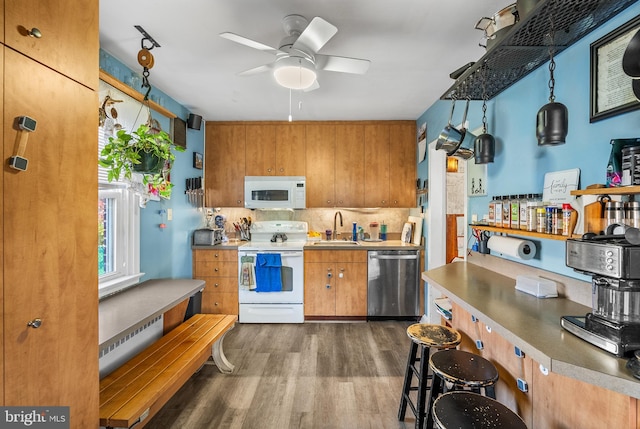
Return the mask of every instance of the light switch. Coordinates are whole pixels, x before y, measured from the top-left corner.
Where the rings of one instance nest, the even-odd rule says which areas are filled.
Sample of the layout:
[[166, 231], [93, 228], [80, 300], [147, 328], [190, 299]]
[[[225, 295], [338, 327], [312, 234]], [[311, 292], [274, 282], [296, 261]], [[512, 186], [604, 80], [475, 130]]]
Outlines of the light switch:
[[168, 209], [167, 210], [167, 221], [171, 221], [172, 219], [172, 209], [170, 208]]

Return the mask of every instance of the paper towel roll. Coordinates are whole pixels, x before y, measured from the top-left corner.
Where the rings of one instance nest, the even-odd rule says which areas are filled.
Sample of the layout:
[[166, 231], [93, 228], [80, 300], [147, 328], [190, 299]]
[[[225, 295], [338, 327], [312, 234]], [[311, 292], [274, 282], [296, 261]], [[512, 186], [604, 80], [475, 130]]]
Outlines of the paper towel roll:
[[492, 235], [488, 241], [488, 246], [491, 251], [504, 254], [505, 255], [515, 257], [526, 260], [532, 259], [536, 253], [536, 248], [534, 243], [528, 240], [519, 239], [510, 237]]

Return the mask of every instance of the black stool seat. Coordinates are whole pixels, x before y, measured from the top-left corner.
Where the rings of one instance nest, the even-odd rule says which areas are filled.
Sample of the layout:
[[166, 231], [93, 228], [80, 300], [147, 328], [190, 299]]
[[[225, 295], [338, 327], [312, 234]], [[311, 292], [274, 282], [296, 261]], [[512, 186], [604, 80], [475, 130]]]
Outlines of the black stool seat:
[[432, 411], [436, 427], [440, 429], [457, 429], [461, 428], [468, 429], [527, 429], [526, 425], [518, 415], [496, 400], [475, 393], [459, 391], [453, 391], [440, 396], [435, 400]]
[[451, 383], [457, 386], [464, 386], [473, 388], [477, 388], [491, 386], [495, 384], [499, 377], [497, 369], [490, 361], [478, 355], [460, 350], [443, 350], [431, 355], [429, 365], [434, 374], [440, 377], [446, 382]]

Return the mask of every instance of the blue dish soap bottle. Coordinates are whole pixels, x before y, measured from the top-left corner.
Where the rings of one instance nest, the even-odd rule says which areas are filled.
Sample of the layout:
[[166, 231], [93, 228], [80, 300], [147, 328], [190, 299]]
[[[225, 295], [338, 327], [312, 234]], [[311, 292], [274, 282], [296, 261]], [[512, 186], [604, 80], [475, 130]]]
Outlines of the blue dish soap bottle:
[[352, 241], [357, 241], [357, 222], [353, 222], [352, 235]]

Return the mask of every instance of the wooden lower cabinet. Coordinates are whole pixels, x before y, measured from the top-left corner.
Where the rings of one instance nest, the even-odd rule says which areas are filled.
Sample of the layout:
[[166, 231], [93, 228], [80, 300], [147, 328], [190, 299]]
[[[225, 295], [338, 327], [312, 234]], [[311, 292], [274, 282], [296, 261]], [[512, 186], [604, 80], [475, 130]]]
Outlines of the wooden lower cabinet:
[[304, 282], [305, 286], [304, 299], [305, 316], [312, 317], [366, 317], [367, 313], [367, 250], [306, 250], [305, 255], [305, 267]]
[[199, 279], [204, 280], [206, 283], [202, 296], [202, 313], [238, 315], [238, 254], [237, 250], [224, 249], [215, 249], [209, 250], [193, 250], [193, 277]]
[[[480, 355], [494, 363], [499, 372], [499, 380], [496, 389], [497, 400], [519, 414], [529, 428], [566, 428], [597, 429], [605, 427], [626, 428], [637, 428], [638, 401], [634, 398], [574, 379], [551, 372], [543, 373], [538, 362], [526, 356], [518, 357], [515, 353], [515, 346], [489, 328], [480, 320], [474, 321], [471, 314], [456, 303], [452, 303], [453, 319], [451, 323], [454, 328], [461, 332], [463, 338], [460, 348]], [[517, 387], [518, 377], [527, 382], [528, 392], [521, 392]], [[476, 340], [482, 341], [482, 350], [477, 349]]]

